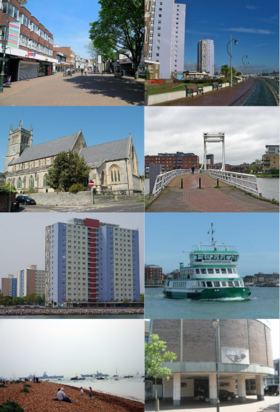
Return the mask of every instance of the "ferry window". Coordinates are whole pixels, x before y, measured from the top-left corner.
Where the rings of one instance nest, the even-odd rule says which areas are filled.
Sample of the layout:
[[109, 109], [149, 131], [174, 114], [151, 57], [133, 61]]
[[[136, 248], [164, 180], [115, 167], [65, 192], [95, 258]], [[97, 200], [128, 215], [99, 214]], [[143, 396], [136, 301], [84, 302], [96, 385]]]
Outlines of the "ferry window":
[[216, 267], [215, 272], [216, 273], [220, 273], [220, 269], [217, 269]]
[[226, 254], [225, 259], [229, 261], [230, 259], [231, 261], [232, 256], [231, 255], [227, 255]]
[[236, 269], [235, 269], [233, 269], [233, 273], [235, 273], [236, 275], [237, 271]]
[[224, 274], [226, 274], [226, 269], [221, 269], [221, 273]]
[[208, 274], [213, 274], [214, 272], [214, 270], [212, 269], [208, 269]]
[[202, 267], [201, 272], [202, 274], [206, 274], [207, 273], [206, 269], [203, 269]]
[[210, 260], [210, 255], [203, 255], [203, 259], [206, 260]]
[[237, 287], [239, 286], [239, 282], [238, 281], [234, 281], [234, 286], [238, 286]]
[[223, 287], [227, 287], [227, 282], [224, 281], [222, 282], [221, 283]]
[[187, 275], [187, 279], [191, 278], [190, 277], [190, 275]]
[[201, 282], [203, 287], [207, 286], [205, 285], [207, 284], [203, 281]]
[[228, 281], [228, 285], [231, 286], [233, 286], [233, 282], [232, 281]]
[[230, 274], [232, 274], [232, 269], [230, 267], [228, 270], [229, 275]]
[[233, 255], [232, 257], [232, 261], [235, 262], [238, 260], [238, 256], [237, 255]]
[[213, 287], [212, 282], [208, 281], [206, 282], [207, 286], [208, 287]]
[[215, 287], [219, 287], [220, 286], [220, 282], [216, 281], [214, 281], [214, 285]]
[[223, 255], [219, 255], [219, 260], [225, 260], [225, 256]]
[[198, 262], [202, 262], [202, 255], [197, 255], [197, 260]]
[[210, 260], [214, 260], [215, 259], [215, 255], [210, 255]]
[[[214, 254], [216, 255], [211, 255], [213, 256], [213, 260], [218, 260], [219, 256], [220, 255]], [[212, 258], [211, 257], [211, 259], [212, 259]]]
[[240, 281], [240, 286], [243, 287], [244, 285], [243, 281]]
[[198, 269], [194, 270], [196, 271], [196, 274], [200, 274], [200, 270]]

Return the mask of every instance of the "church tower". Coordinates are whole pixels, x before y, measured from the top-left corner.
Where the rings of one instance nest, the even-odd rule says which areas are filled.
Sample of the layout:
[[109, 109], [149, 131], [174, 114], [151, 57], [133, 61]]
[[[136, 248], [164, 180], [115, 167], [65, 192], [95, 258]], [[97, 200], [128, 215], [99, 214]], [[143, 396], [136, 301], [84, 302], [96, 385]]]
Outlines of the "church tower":
[[11, 124], [9, 135], [8, 147], [6, 156], [6, 160], [4, 172], [5, 174], [8, 170], [8, 165], [14, 158], [18, 158], [26, 148], [31, 147], [33, 143], [33, 126], [31, 125], [30, 132], [22, 127], [22, 121], [21, 119], [18, 129], [14, 130]]

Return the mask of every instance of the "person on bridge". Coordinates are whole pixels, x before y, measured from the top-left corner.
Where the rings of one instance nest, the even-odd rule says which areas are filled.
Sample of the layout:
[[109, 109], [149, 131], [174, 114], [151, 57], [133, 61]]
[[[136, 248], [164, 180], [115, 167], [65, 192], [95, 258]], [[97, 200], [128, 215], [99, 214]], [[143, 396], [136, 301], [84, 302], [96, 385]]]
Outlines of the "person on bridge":
[[192, 174], [194, 174], [195, 167], [194, 166], [190, 169], [192, 170]]

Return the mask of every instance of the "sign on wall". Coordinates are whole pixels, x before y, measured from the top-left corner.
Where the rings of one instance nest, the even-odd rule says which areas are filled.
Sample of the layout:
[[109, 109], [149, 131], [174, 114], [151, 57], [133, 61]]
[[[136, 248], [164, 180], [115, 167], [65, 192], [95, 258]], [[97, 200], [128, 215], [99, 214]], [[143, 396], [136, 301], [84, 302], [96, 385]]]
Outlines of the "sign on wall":
[[249, 356], [249, 350], [245, 349], [233, 348], [222, 347], [221, 350], [222, 363], [233, 364], [248, 364], [250, 363]]
[[9, 32], [8, 37], [7, 48], [19, 48], [19, 44], [20, 28], [20, 23], [18, 22], [9, 22]]

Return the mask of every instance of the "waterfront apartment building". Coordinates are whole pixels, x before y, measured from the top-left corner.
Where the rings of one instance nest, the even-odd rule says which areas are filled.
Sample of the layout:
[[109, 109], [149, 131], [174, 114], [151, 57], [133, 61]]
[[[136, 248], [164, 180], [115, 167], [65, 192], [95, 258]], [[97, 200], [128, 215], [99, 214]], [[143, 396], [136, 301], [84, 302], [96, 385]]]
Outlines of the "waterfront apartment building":
[[17, 295], [17, 279], [13, 277], [15, 276], [11, 274], [9, 274], [7, 278], [2, 278], [1, 283], [1, 289], [4, 296], [16, 297]]
[[164, 276], [162, 272], [162, 268], [160, 266], [156, 265], [145, 265], [145, 285], [156, 285], [163, 284], [164, 280]]
[[205, 39], [207, 40], [201, 40], [198, 42], [197, 57], [197, 70], [202, 73], [203, 72], [207, 73], [211, 76], [215, 75], [214, 74], [214, 41], [209, 39]]
[[266, 151], [264, 155], [262, 157], [263, 167], [263, 171], [269, 171], [272, 169], [278, 169], [279, 171], [279, 145], [266, 145]]
[[175, 153], [158, 153], [158, 155], [145, 155], [145, 168], [148, 172], [149, 165], [152, 163], [162, 165], [162, 171], [168, 171], [178, 169], [190, 169], [193, 167], [198, 170], [199, 166], [199, 157], [193, 153], [188, 153], [179, 152]]
[[145, 35], [146, 35], [146, 39], [145, 60], [147, 60], [160, 63], [160, 79], [170, 79], [173, 73], [182, 73], [184, 69], [184, 55], [185, 33], [186, 5], [177, 3], [173, 0], [152, 0], [147, 6], [145, 12], [145, 19], [148, 25]]
[[[53, 57], [53, 36], [49, 30], [41, 23], [38, 20], [24, 5], [27, 4], [27, 0], [12, 0], [10, 1], [0, 0], [0, 58], [3, 57], [3, 49], [2, 47], [3, 39], [6, 39], [6, 29], [7, 11], [9, 15], [9, 27], [6, 48], [5, 81], [10, 77], [12, 82], [42, 76], [51, 75], [53, 66], [56, 61]], [[0, 59], [0, 71], [3, 62]]]
[[24, 269], [17, 271], [17, 297], [24, 297], [29, 294], [34, 293], [42, 297], [45, 293], [45, 270], [41, 270], [37, 269], [37, 265], [31, 265]]
[[58, 46], [60, 45], [54, 45], [54, 51], [63, 53], [63, 54], [67, 56], [66, 59], [67, 66], [71, 68], [75, 68], [76, 65], [75, 60], [75, 52], [69, 46], [63, 47]]
[[72, 302], [92, 302], [121, 301], [125, 299], [132, 301], [138, 301], [140, 297], [139, 264], [139, 235], [138, 230], [126, 229], [110, 223], [103, 223], [98, 220], [87, 219], [72, 219], [65, 223], [57, 223], [47, 227], [45, 233], [46, 247], [45, 251], [46, 271], [46, 302], [55, 302], [59, 303]]

